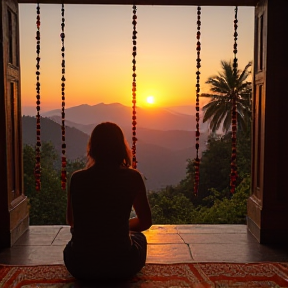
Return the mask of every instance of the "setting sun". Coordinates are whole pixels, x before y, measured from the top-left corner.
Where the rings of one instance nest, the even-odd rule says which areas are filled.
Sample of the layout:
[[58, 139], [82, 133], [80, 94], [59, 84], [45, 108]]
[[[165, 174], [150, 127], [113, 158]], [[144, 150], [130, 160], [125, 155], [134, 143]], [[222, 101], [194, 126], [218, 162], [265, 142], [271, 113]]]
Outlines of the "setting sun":
[[153, 104], [154, 104], [155, 101], [154, 96], [148, 96], [146, 100], [148, 102], [146, 103]]

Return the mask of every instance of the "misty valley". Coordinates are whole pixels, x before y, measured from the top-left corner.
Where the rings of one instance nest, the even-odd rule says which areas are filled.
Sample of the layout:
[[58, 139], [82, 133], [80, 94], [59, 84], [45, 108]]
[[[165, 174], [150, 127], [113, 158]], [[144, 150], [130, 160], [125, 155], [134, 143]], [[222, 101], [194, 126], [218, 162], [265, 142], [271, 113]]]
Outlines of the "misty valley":
[[[140, 107], [137, 111], [137, 153], [138, 169], [146, 178], [146, 185], [148, 190], [158, 190], [169, 185], [176, 185], [185, 177], [186, 173], [187, 160], [195, 158], [195, 127], [196, 123], [195, 116], [181, 113], [162, 108], [144, 109]], [[109, 121], [117, 123], [122, 129], [126, 138], [129, 143], [132, 136], [131, 123], [131, 109], [118, 103], [110, 104], [105, 104], [101, 103], [93, 106], [87, 105], [82, 105], [66, 109], [66, 154], [68, 160], [84, 159], [86, 155], [86, 148], [90, 134], [95, 125], [105, 121]], [[41, 121], [41, 137], [42, 141], [51, 141], [60, 155], [61, 151], [61, 109], [44, 112]], [[36, 141], [36, 121], [35, 117], [27, 116], [22, 116], [23, 136], [23, 144], [35, 145]], [[201, 133], [200, 142], [200, 151], [205, 150], [206, 143], [208, 135], [207, 128], [204, 124], [202, 128], [207, 130]]]

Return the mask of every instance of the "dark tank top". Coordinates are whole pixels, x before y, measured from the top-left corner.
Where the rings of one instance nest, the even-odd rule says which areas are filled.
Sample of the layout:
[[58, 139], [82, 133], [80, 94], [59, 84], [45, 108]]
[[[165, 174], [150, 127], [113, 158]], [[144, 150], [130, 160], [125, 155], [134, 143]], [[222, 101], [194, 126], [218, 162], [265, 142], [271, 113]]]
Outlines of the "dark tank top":
[[75, 254], [82, 258], [88, 257], [99, 258], [105, 257], [105, 259], [113, 258], [117, 255], [123, 258], [128, 253], [131, 246], [131, 242], [129, 234], [129, 220], [133, 202], [137, 191], [137, 178], [142, 176], [136, 171], [128, 168], [108, 167], [106, 168], [94, 166], [88, 169], [78, 171], [73, 174], [71, 178], [70, 191], [73, 211], [74, 225], [72, 236], [72, 247]]

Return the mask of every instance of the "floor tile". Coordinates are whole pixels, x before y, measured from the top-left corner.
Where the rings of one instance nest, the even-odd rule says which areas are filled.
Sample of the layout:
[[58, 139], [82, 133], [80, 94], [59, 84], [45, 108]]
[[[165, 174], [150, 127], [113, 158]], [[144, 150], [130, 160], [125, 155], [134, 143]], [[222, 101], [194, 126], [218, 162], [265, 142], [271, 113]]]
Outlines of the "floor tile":
[[45, 234], [49, 235], [52, 234], [54, 235], [58, 233], [59, 231], [63, 226], [63, 225], [30, 225], [29, 228], [30, 233], [33, 234]]
[[59, 232], [56, 236], [52, 244], [54, 246], [59, 246], [66, 245], [71, 238], [70, 226], [65, 226], [61, 228]]
[[[216, 262], [248, 262], [277, 261], [287, 261], [288, 259], [287, 253], [279, 252], [277, 255], [268, 253], [269, 249], [266, 251], [264, 251], [262, 246], [257, 243], [251, 243], [248, 245], [245, 243], [242, 244], [237, 242], [233, 244], [229, 243], [224, 244], [220, 243], [216, 244], [190, 244], [189, 247], [191, 251], [192, 256], [195, 261], [202, 262], [208, 261], [209, 262], [215, 261]], [[271, 252], [275, 250], [269, 251]]]
[[184, 242], [181, 237], [177, 234], [173, 234], [155, 233], [146, 233], [145, 235], [148, 243], [151, 244], [159, 243], [166, 244], [184, 244]]
[[236, 233], [234, 234], [230, 233], [226, 234], [227, 233], [215, 234], [211, 233], [211, 234], [204, 233], [202, 234], [198, 233], [190, 234], [182, 233], [181, 236], [186, 244], [216, 244], [237, 243], [247, 243], [249, 242], [256, 243], [256, 239], [252, 236], [246, 233], [244, 234], [240, 234]]
[[177, 225], [152, 225], [149, 230], [146, 231], [161, 233], [175, 233], [179, 232], [177, 230]]
[[[191, 262], [261, 262], [265, 261], [280, 262], [288, 262], [288, 254], [287, 247], [275, 246], [259, 244], [255, 238], [248, 232], [245, 225], [207, 225], [198, 224], [196, 225], [153, 225], [149, 230], [143, 231], [148, 241], [147, 263], [168, 263]], [[30, 226], [28, 231], [10, 248], [4, 249], [0, 251], [0, 264], [21, 265], [54, 264], [63, 264], [63, 249], [71, 237], [70, 231], [70, 227], [66, 225], [57, 225], [53, 226]]]
[[242, 234], [240, 233], [246, 234], [247, 232], [247, 226], [241, 224], [237, 225], [223, 224], [215, 224], [211, 225], [207, 224], [196, 224], [194, 225], [178, 225], [177, 228], [178, 233], [183, 234], [187, 233], [189, 234], [193, 233], [199, 234], [197, 233], [206, 234], [211, 234], [215, 233], [218, 234], [223, 232], [228, 234], [229, 233], [233, 233]]
[[167, 263], [188, 262], [193, 262], [188, 246], [185, 244], [149, 244], [148, 246], [147, 259], [147, 263]]
[[20, 265], [31, 265], [52, 264], [63, 264], [63, 252], [64, 246], [16, 246], [1, 253], [1, 264]]
[[29, 226], [29, 229], [24, 233], [20, 239], [18, 239], [14, 245], [15, 246], [23, 245], [28, 246], [34, 245], [36, 246], [40, 246], [42, 245], [47, 246], [52, 244], [56, 236], [59, 232], [61, 230], [62, 226]]

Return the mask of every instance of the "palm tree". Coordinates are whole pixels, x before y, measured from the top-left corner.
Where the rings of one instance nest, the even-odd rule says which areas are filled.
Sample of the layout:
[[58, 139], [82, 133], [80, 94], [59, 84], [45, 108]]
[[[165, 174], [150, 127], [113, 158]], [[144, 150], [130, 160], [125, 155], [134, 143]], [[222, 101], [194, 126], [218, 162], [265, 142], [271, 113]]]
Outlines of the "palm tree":
[[220, 128], [221, 124], [223, 132], [227, 133], [231, 126], [232, 134], [232, 151], [231, 162], [230, 185], [230, 192], [234, 193], [236, 185], [237, 174], [236, 157], [236, 135], [237, 129], [245, 130], [251, 119], [251, 103], [252, 83], [246, 80], [251, 73], [250, 69], [252, 62], [248, 63], [242, 72], [237, 69], [233, 69], [233, 65], [232, 62], [221, 61], [223, 71], [217, 75], [208, 78], [205, 84], [210, 84], [210, 88], [211, 94], [207, 93], [203, 93], [199, 96], [210, 98], [210, 102], [203, 107], [204, 115], [203, 122], [210, 121], [209, 127], [214, 133]]
[[234, 75], [232, 62], [221, 61], [221, 64], [223, 71], [217, 75], [208, 78], [208, 79], [205, 83], [211, 85], [210, 90], [213, 93], [203, 93], [199, 96], [211, 98], [210, 102], [203, 107], [204, 115], [203, 122], [210, 121], [209, 128], [214, 132], [220, 128], [221, 124], [223, 132], [227, 133], [231, 127], [232, 121], [231, 113], [233, 106], [233, 102], [236, 102], [237, 112], [237, 125], [239, 129], [245, 129], [251, 117], [251, 103], [252, 83], [247, 81], [246, 81], [251, 72], [249, 69], [253, 62], [248, 63], [243, 71], [237, 70], [236, 77]]

